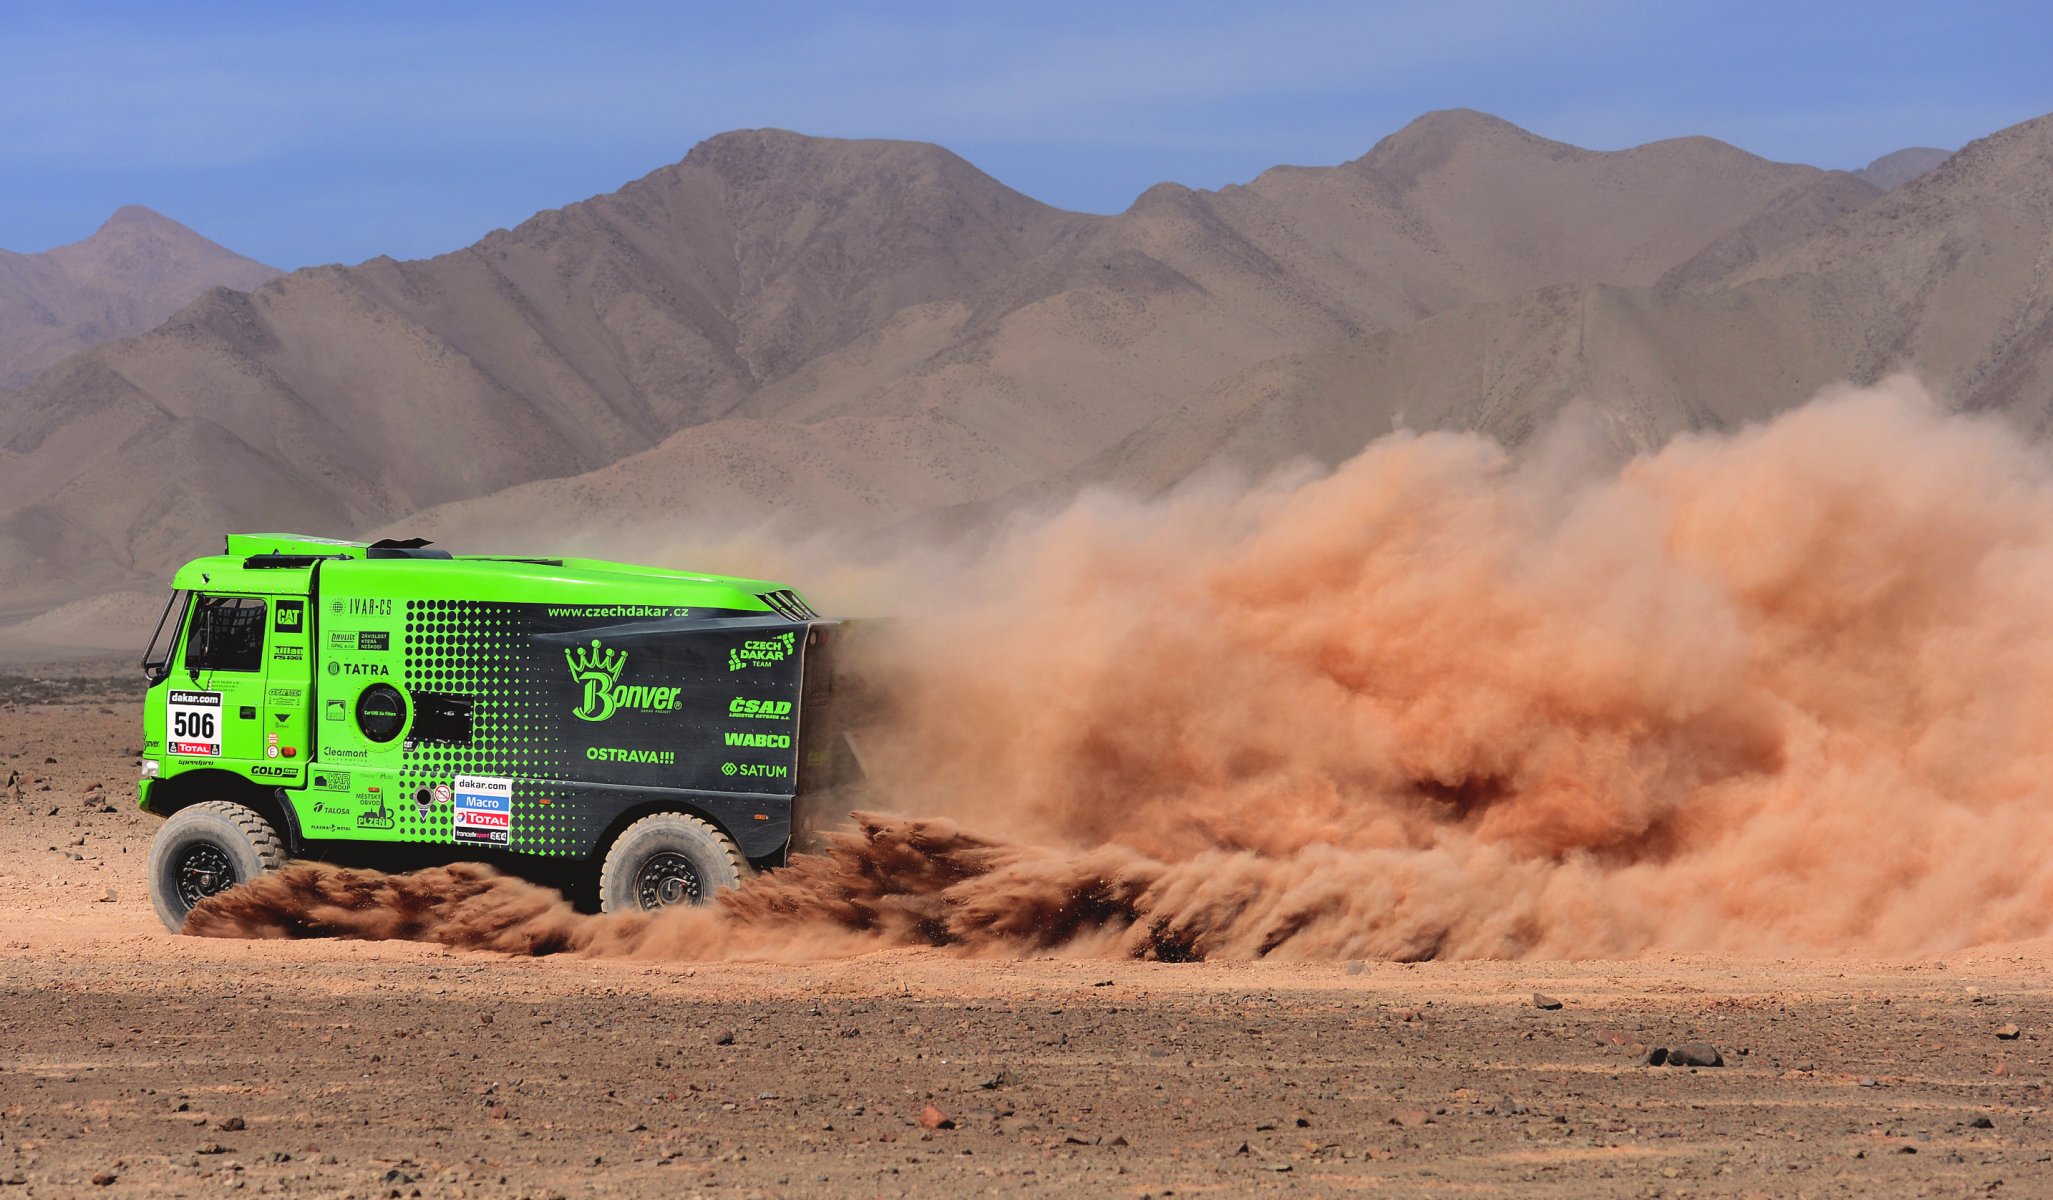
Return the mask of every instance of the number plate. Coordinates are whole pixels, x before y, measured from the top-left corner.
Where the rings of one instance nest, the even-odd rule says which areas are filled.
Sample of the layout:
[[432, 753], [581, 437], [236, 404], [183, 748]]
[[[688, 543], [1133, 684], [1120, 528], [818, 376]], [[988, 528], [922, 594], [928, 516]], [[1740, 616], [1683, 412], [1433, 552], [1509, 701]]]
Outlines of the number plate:
[[175, 690], [168, 693], [166, 733], [170, 754], [184, 756], [220, 757], [222, 752], [221, 732], [222, 700], [220, 693]]

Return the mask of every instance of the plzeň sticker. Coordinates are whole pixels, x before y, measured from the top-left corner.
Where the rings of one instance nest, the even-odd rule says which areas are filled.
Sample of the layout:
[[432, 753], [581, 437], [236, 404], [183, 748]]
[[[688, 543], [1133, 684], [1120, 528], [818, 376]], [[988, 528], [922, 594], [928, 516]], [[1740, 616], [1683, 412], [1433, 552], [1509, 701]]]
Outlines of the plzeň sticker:
[[172, 755], [220, 757], [222, 752], [221, 733], [221, 693], [172, 690], [167, 695], [167, 738]]
[[512, 780], [508, 778], [458, 776], [455, 782], [452, 833], [456, 842], [504, 847], [510, 845], [511, 802]]

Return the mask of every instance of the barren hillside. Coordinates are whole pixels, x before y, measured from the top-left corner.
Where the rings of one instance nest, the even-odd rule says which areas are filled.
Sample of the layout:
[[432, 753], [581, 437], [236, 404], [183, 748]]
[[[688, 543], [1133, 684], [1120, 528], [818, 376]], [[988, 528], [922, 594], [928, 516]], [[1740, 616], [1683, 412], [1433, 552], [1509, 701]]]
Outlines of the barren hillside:
[[1600, 153], [1549, 141], [1477, 112], [1430, 113], [1342, 166], [1277, 168], [1218, 192], [1159, 184], [1112, 218], [1060, 212], [1018, 195], [939, 147], [751, 131], [711, 138], [675, 166], [437, 259], [303, 270], [245, 294], [211, 292], [153, 333], [83, 352], [0, 405], [0, 608], [24, 615], [83, 592], [143, 583], [232, 528], [291, 526], [324, 533], [401, 526], [479, 548], [656, 523], [729, 530], [779, 519], [873, 530], [930, 514], [979, 514], [1089, 481], [1159, 487], [1221, 457], [1259, 467], [1300, 455], [1333, 462], [1391, 428], [1473, 427], [1518, 440], [1578, 396], [1634, 444], [1768, 413], [1835, 379], [1917, 367], [1972, 404], [2045, 411], [2047, 122], [2006, 129], [1891, 192], [1849, 174], [1770, 162], [1701, 137]]
[[107, 340], [145, 332], [211, 287], [250, 289], [279, 274], [277, 270], [231, 252], [170, 219], [138, 205], [118, 209], [90, 238], [36, 255], [0, 251], [0, 389], [19, 386], [69, 354]]

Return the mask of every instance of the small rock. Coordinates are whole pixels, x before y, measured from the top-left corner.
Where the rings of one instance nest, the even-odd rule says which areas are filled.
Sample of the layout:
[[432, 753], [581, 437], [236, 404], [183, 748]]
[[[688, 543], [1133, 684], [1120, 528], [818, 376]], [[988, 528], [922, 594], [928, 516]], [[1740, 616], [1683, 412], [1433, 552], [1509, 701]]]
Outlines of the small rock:
[[2014, 1023], [2007, 1023], [1995, 1030], [1995, 1036], [2002, 1040], [2017, 1040], [2021, 1035], [2021, 1029]]
[[1563, 1001], [1541, 993], [1535, 992], [1532, 997], [1532, 1004], [1537, 1009], [1549, 1011], [1559, 1010], [1563, 1008]]
[[1122, 1135], [1117, 1135], [1109, 1142], [1105, 1144], [1110, 1147], [1126, 1147], [1130, 1145], [1127, 1139]]
[[230, 1152], [229, 1148], [217, 1142], [207, 1142], [197, 1148], [196, 1153], [202, 1155], [218, 1155]]
[[91, 1184], [102, 1187], [109, 1186], [117, 1181], [118, 1175], [111, 1171], [101, 1171], [91, 1176]]
[[735, 1044], [735, 1035], [733, 1029], [724, 1029], [717, 1032], [712, 1039], [713, 1045], [725, 1046]]
[[1431, 1121], [1431, 1116], [1422, 1109], [1405, 1109], [1393, 1112], [1386, 1123], [1404, 1128], [1418, 1128]]
[[1969, 1122], [1970, 1127], [1978, 1129], [1990, 1129], [1994, 1128], [1992, 1119], [1987, 1116], [1979, 1116]]
[[1358, 960], [1348, 963], [1345, 969], [1346, 974], [1351, 975], [1359, 975], [1364, 973], [1365, 969], [1365, 962]]
[[1670, 1050], [1668, 1056], [1668, 1065], [1673, 1066], [1704, 1067], [1721, 1067], [1725, 1064], [1721, 1054], [1713, 1045], [1705, 1043], [1687, 1043]]
[[113, 903], [117, 902], [117, 894], [114, 888], [108, 888], [96, 902], [103, 903]]
[[1507, 1116], [1514, 1116], [1525, 1115], [1528, 1111], [1527, 1107], [1512, 1097], [1507, 1096], [1500, 1101], [1496, 1107], [1499, 1114]]
[[395, 1167], [388, 1170], [382, 1177], [382, 1182], [389, 1184], [406, 1184], [414, 1182], [413, 1177], [405, 1172]]
[[1650, 1047], [1640, 1061], [1640, 1065], [1658, 1067], [1663, 1065], [1668, 1061], [1669, 1053], [1665, 1047]]
[[234, 1132], [246, 1130], [247, 1126], [245, 1119], [240, 1116], [231, 1116], [219, 1122], [218, 1128], [224, 1131]]
[[955, 1129], [955, 1122], [934, 1105], [928, 1104], [923, 1107], [918, 1118], [921, 1127], [929, 1131]]

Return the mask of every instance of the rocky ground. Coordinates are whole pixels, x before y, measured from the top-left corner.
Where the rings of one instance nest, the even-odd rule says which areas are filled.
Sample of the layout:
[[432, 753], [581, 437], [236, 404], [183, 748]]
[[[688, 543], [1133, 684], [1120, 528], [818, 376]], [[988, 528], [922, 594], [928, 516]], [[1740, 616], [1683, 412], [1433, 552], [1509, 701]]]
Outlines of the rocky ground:
[[[1251, 964], [972, 960], [918, 950], [828, 962], [710, 964], [508, 958], [407, 943], [227, 942], [167, 936], [151, 914], [140, 870], [155, 823], [131, 805], [138, 712], [127, 680], [0, 678], [0, 1196], [215, 1195], [225, 1190], [311, 1196], [1238, 1195], [1256, 1192], [1607, 1196], [2041, 1196], [2053, 1189], [2053, 1117], [2045, 1113], [2053, 1001], [2042, 947], [2005, 947], [1918, 961], [1663, 960], [1583, 963]], [[1651, 1050], [1684, 1047], [1723, 1066], [1647, 1065]]]

